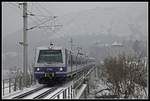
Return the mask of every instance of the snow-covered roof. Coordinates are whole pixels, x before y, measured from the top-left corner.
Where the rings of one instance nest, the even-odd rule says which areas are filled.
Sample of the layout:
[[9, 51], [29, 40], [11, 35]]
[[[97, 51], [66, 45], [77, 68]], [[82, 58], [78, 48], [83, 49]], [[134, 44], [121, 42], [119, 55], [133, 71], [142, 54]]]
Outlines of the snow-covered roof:
[[41, 50], [48, 49], [62, 49], [62, 47], [58, 47], [54, 46], [50, 47], [51, 46], [40, 46], [42, 47], [38, 47], [36, 48]]

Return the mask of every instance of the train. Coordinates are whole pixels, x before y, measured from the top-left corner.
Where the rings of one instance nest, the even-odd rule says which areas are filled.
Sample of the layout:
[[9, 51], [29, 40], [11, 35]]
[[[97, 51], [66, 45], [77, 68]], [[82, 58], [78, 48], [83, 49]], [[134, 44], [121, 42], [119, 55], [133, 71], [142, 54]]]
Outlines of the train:
[[80, 52], [74, 52], [66, 48], [60, 47], [37, 47], [36, 49], [35, 58], [35, 62], [33, 68], [35, 78], [39, 83], [40, 84], [47, 84], [51, 83], [55, 81], [64, 81], [68, 79], [68, 78], [72, 78], [78, 75], [79, 74], [83, 73], [83, 72], [88, 70], [93, 67], [90, 65], [94, 64], [95, 61], [94, 58], [90, 58], [84, 54]]

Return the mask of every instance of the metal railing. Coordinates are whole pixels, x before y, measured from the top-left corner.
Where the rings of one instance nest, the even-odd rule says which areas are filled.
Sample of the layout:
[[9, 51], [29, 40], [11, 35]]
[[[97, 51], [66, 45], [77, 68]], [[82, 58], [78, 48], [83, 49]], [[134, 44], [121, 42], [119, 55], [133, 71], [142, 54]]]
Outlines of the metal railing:
[[[79, 94], [78, 93], [82, 86], [82, 84], [87, 84], [87, 76], [96, 68], [92, 68], [94, 69], [89, 70], [86, 74], [80, 75], [80, 77], [75, 80], [76, 81], [72, 83], [74, 84], [72, 84], [68, 87], [63, 89], [64, 90], [61, 90], [52, 96], [50, 99], [70, 99], [77, 98], [75, 97]], [[83, 93], [85, 94], [82, 94], [86, 96], [87, 94], [84, 93], [89, 93], [89, 86], [88, 84], [84, 91]]]
[[[24, 77], [20, 76], [19, 77], [4, 79], [2, 82], [2, 94], [3, 96], [7, 94], [11, 93], [18, 90], [23, 90], [24, 87], [23, 78]], [[36, 84], [36, 81], [33, 75], [29, 75], [28, 78], [28, 87], [32, 85]]]
[[[86, 88], [89, 94], [88, 80], [87, 80], [89, 75], [92, 73], [95, 68], [90, 69], [92, 70], [87, 71], [75, 79], [74, 81], [69, 87], [65, 88], [58, 92], [50, 98], [55, 99], [71, 99], [76, 97], [80, 88], [81, 88], [82, 84], [87, 84], [87, 87]], [[22, 76], [19, 76], [15, 78], [11, 78], [3, 80], [2, 90], [3, 96], [7, 93], [11, 93], [11, 92], [19, 90], [23, 90], [24, 86], [23, 81], [24, 80]], [[29, 88], [32, 84], [33, 86], [36, 82], [36, 81], [32, 73], [31, 75], [28, 75], [28, 81], [27, 83]]]
[[[63, 89], [58, 92], [51, 97], [50, 99], [72, 99], [75, 95], [74, 90], [71, 88], [73, 88], [72, 85], [70, 87]], [[61, 97], [61, 95], [62, 95], [62, 96]]]

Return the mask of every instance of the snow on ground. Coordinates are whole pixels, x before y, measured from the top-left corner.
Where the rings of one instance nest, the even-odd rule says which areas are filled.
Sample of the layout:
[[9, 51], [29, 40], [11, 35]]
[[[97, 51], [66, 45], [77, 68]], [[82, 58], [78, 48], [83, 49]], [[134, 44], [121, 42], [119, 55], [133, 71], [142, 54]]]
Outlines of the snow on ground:
[[16, 91], [3, 96], [2, 99], [11, 99], [16, 96], [27, 92], [36, 88], [43, 86], [44, 85], [37, 84], [35, 85], [28, 87], [30, 88], [25, 88], [22, 90], [18, 90]]
[[[95, 88], [91, 88], [90, 91], [90, 95], [89, 93], [88, 98], [94, 98], [95, 97], [95, 93], [99, 91], [103, 89], [106, 89], [107, 87], [103, 82], [102, 80], [97, 80], [97, 82], [95, 81], [94, 80]], [[148, 97], [148, 88], [145, 88], [146, 92], [146, 95], [145, 92], [142, 87], [139, 88], [135, 88], [135, 92], [138, 97], [139, 98], [134, 97], [136, 96], [131, 96], [128, 98], [134, 99], [147, 99]], [[106, 94], [106, 95], [111, 94], [111, 92], [107, 90], [102, 91], [104, 92], [98, 93], [96, 95], [96, 96], [100, 96]], [[121, 99], [125, 99], [123, 98], [118, 98]]]
[[[3, 94], [4, 93], [4, 96], [9, 94], [9, 82], [8, 81], [6, 82], [5, 80], [4, 87], [3, 86], [3, 81], [2, 84], [2, 96]], [[10, 85], [11, 85], [10, 89], [11, 87], [11, 93], [14, 92], [14, 83], [12, 81]], [[4, 89], [4, 92], [3, 91]]]
[[38, 95], [39, 95], [52, 88], [45, 88], [43, 89], [42, 89], [38, 91], [35, 93], [29, 95], [29, 96], [23, 98], [26, 99], [31, 99], [37, 96]]
[[[53, 92], [48, 95], [44, 98], [42, 99], [50, 99], [53, 95], [57, 93], [64, 88], [62, 87], [59, 88], [54, 91], [56, 92]], [[62, 96], [61, 95], [61, 97], [62, 97]]]
[[[16, 96], [20, 95], [29, 91], [37, 88], [42, 86], [44, 85], [37, 84], [35, 85], [29, 87], [31, 88], [25, 88], [22, 90], [18, 90], [14, 92], [14, 90], [12, 93], [8, 93], [8, 94], [2, 97], [2, 99], [11, 99]], [[45, 99], [50, 98], [50, 97], [58, 92], [63, 89], [68, 89], [66, 88], [70, 86], [74, 83], [72, 81], [64, 84], [62, 85], [64, 86], [61, 86], [54, 92], [48, 95]], [[26, 97], [24, 98], [27, 99], [31, 99], [35, 97], [36, 96], [41, 94], [51, 88], [49, 87], [47, 88], [45, 88], [41, 90]], [[62, 98], [63, 95], [61, 94], [60, 98]]]
[[97, 89], [96, 87], [97, 91], [104, 89], [108, 88], [107, 87], [102, 80], [98, 80], [96, 83]]
[[[95, 92], [97, 96], [102, 96], [100, 95], [111, 93], [107, 90], [104, 90], [104, 91], [100, 93], [97, 93], [98, 91], [103, 90], [101, 89], [106, 89], [107, 87], [103, 82], [102, 80], [96, 80], [98, 81], [94, 81], [95, 86], [94, 84], [95, 87], [90, 89], [90, 95], [89, 93], [88, 98], [95, 98], [95, 96]], [[95, 79], [96, 79], [96, 78], [95, 77]]]
[[79, 99], [82, 94], [87, 86], [87, 84], [83, 84], [79, 91], [78, 92], [76, 97], [75, 98], [75, 99]]
[[[60, 91], [63, 90], [64, 91], [66, 88], [66, 95], [68, 95], [68, 87], [72, 87], [71, 86], [73, 83], [73, 81], [70, 81], [62, 85], [56, 90], [54, 91], [56, 92], [53, 92], [43, 99], [49, 99], [54, 95]], [[63, 92], [62, 92], [61, 92], [59, 97], [60, 97], [61, 100], [63, 97]], [[57, 99], [57, 98], [58, 97], [54, 98]], [[71, 88], [70, 91], [71, 93]]]

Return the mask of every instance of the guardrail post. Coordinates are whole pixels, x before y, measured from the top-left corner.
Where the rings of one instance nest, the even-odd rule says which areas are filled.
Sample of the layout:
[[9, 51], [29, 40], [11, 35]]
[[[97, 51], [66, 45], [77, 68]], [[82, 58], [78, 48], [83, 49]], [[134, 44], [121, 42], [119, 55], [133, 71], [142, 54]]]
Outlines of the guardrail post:
[[3, 80], [3, 97], [4, 95], [4, 88], [5, 90], [4, 81], [6, 80]]
[[29, 78], [28, 83], [29, 81], [28, 86], [29, 88], [31, 85], [31, 76], [32, 75], [28, 74], [28, 80]]
[[68, 98], [67, 97], [66, 93], [67, 95], [66, 90], [65, 88], [64, 94], [64, 98]]
[[58, 100], [59, 99], [59, 95], [57, 95]]
[[33, 78], [31, 73], [31, 86], [33, 82]]
[[32, 77], [33, 76], [29, 75], [29, 86], [31, 86], [32, 82]]
[[21, 91], [21, 77], [19, 77], [19, 88]]
[[72, 84], [71, 86], [71, 100], [72, 98]]
[[31, 86], [33, 83], [33, 77], [31, 73]]
[[11, 93], [11, 79], [9, 77], [9, 93]]
[[17, 83], [17, 78], [15, 78], [14, 89], [15, 92], [16, 90], [16, 83], [17, 85], [16, 81]]
[[66, 98], [65, 95], [65, 89], [63, 92], [63, 99]]
[[73, 93], [73, 99], [75, 97], [74, 90], [75, 89], [72, 89]]
[[22, 75], [19, 79], [19, 89], [22, 90]]
[[34, 74], [33, 75], [33, 83], [36, 84], [36, 80]]
[[21, 80], [21, 89], [22, 91], [23, 87], [25, 87], [24, 83], [23, 79], [24, 81], [24, 77], [22, 75]]
[[35, 84], [34, 80], [34, 76], [32, 74], [32, 84], [34, 85]]
[[68, 87], [68, 100], [70, 97], [70, 89]]

